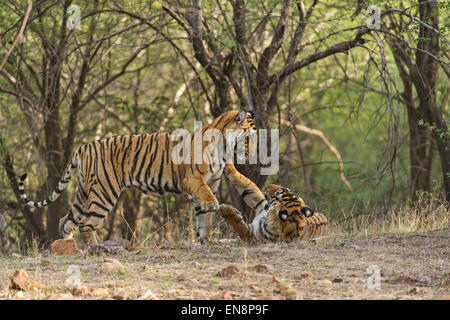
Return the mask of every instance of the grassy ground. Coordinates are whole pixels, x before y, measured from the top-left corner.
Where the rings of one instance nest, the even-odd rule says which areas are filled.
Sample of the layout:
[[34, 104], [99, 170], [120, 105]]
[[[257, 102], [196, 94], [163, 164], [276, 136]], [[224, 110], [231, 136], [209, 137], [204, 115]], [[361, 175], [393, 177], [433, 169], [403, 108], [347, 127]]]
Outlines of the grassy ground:
[[[300, 241], [288, 244], [262, 244], [254, 246], [243, 245], [239, 240], [223, 241], [215, 245], [202, 246], [194, 243], [182, 242], [152, 247], [146, 247], [115, 256], [95, 256], [84, 253], [68, 256], [56, 256], [45, 253], [35, 252], [24, 257], [16, 254], [0, 255], [0, 299], [110, 299], [217, 299], [222, 298], [245, 299], [441, 299], [450, 296], [450, 285], [444, 281], [450, 277], [450, 228], [437, 231], [416, 233], [378, 234], [354, 237], [338, 235], [332, 236], [329, 242]], [[42, 289], [20, 292], [9, 288], [11, 274], [17, 269], [25, 269], [30, 277], [40, 283]], [[80, 267], [80, 279], [83, 286], [98, 289], [73, 295], [67, 288], [67, 279], [76, 274], [77, 268], [68, 269], [72, 265]], [[374, 271], [367, 273], [369, 266], [375, 270], [379, 267], [381, 279], [379, 289], [368, 289], [367, 280]], [[107, 273], [99, 265], [109, 258], [117, 259], [123, 265], [123, 269]], [[222, 277], [218, 272], [230, 265], [236, 266], [227, 269], [232, 275]]]

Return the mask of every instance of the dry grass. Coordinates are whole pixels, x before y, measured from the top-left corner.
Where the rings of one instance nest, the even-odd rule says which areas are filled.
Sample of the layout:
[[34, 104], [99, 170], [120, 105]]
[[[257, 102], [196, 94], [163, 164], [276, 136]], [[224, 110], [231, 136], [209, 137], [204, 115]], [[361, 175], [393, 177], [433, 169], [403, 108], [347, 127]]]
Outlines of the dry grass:
[[[450, 242], [449, 211], [443, 206], [437, 205], [431, 210], [410, 208], [406, 206], [377, 217], [357, 217], [343, 224], [332, 223], [329, 241], [319, 241], [305, 240], [292, 243], [245, 245], [236, 239], [203, 246], [192, 241], [191, 226], [184, 229], [173, 228], [179, 232], [171, 236], [171, 241], [155, 239], [154, 234], [141, 238], [139, 250], [112, 257], [120, 261], [124, 266], [123, 270], [110, 273], [100, 272], [98, 268], [88, 268], [93, 264], [102, 263], [108, 256], [97, 256], [81, 253], [71, 256], [55, 256], [31, 246], [26, 255], [0, 255], [0, 299], [77, 299], [81, 297], [71, 295], [66, 287], [68, 266], [74, 265], [81, 268], [81, 283], [89, 287], [106, 289], [82, 298], [93, 299], [125, 298], [130, 299], [146, 298], [155, 299], [218, 299], [225, 296], [238, 299], [440, 299], [450, 295], [450, 271], [449, 246]], [[9, 279], [16, 269], [25, 269], [30, 276], [41, 284], [41, 290], [21, 293], [9, 288]], [[380, 289], [369, 289], [366, 282], [369, 276], [367, 269], [371, 266], [377, 266], [381, 272]], [[229, 264], [239, 268], [239, 273], [223, 278], [217, 274]], [[219, 222], [216, 236], [221, 237], [230, 231]], [[266, 265], [256, 270], [249, 268], [256, 265]]]

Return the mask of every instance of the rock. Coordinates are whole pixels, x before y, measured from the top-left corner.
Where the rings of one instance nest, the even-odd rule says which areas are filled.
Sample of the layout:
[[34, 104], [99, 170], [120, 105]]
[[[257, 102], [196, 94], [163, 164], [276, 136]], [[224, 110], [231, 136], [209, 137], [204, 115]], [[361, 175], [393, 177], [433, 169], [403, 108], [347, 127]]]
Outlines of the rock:
[[431, 279], [427, 276], [425, 276], [421, 275], [423, 276], [419, 276], [415, 279], [416, 281], [416, 282], [427, 285], [431, 283]]
[[62, 239], [54, 241], [51, 245], [51, 252], [56, 255], [70, 255], [78, 253], [80, 251], [74, 239]]
[[114, 240], [109, 240], [102, 242], [98, 244], [91, 244], [88, 249], [89, 254], [94, 254], [98, 255], [103, 254], [109, 254], [113, 255], [122, 253], [126, 250], [127, 250], [131, 247], [131, 243], [129, 240], [123, 239], [118, 239]]
[[257, 265], [248, 267], [247, 269], [250, 270], [260, 272], [267, 271], [274, 272], [275, 270], [274, 268], [268, 265], [264, 264], [259, 264]]
[[101, 265], [100, 270], [101, 271], [107, 273], [109, 273], [117, 271], [123, 271], [125, 267], [117, 260], [115, 259], [106, 259], [104, 263]]
[[230, 265], [219, 271], [218, 275], [221, 277], [228, 277], [241, 273], [241, 269], [238, 267], [234, 265]]
[[15, 272], [10, 278], [11, 282], [11, 287], [12, 289], [23, 290], [36, 290], [40, 289], [40, 284], [29, 277], [25, 270], [21, 269], [16, 271]]
[[300, 272], [300, 277], [303, 278], [314, 278], [314, 273], [310, 271], [305, 270]]

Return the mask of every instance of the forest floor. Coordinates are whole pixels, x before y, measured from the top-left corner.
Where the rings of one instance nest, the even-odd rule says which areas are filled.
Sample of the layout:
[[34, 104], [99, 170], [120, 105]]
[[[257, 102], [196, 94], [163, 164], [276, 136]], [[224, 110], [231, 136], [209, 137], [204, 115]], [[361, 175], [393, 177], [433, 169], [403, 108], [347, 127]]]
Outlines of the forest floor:
[[[450, 228], [443, 230], [424, 233], [389, 234], [352, 237], [347, 236], [331, 237], [329, 241], [303, 241], [287, 244], [262, 244], [251, 246], [243, 245], [239, 240], [221, 241], [217, 244], [205, 246], [181, 242], [156, 248], [143, 248], [112, 256], [97, 256], [81, 252], [71, 256], [57, 256], [46, 253], [37, 253], [26, 256], [16, 254], [0, 255], [0, 299], [208, 299], [450, 299]], [[18, 269], [24, 269], [31, 279], [39, 283], [40, 289], [21, 291], [10, 288], [10, 278]], [[102, 267], [113, 258], [119, 262], [117, 270]], [[67, 289], [78, 276], [82, 290]], [[381, 275], [377, 286], [377, 272]]]

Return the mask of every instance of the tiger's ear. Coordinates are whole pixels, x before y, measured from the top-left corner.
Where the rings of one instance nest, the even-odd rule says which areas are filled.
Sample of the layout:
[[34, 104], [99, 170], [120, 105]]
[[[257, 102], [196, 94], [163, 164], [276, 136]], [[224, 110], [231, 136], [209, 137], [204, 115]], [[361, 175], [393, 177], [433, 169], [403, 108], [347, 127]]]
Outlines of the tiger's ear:
[[253, 111], [249, 110], [245, 112], [249, 115], [249, 117], [252, 119], [254, 119], [254, 115]]
[[305, 207], [301, 208], [301, 210], [302, 214], [306, 216], [306, 217], [310, 217], [314, 215], [314, 211], [311, 209], [307, 207]]
[[242, 110], [240, 110], [237, 115], [236, 117], [236, 121], [239, 125], [240, 124], [246, 119], [246, 112]]

